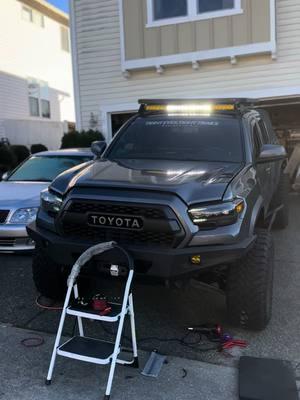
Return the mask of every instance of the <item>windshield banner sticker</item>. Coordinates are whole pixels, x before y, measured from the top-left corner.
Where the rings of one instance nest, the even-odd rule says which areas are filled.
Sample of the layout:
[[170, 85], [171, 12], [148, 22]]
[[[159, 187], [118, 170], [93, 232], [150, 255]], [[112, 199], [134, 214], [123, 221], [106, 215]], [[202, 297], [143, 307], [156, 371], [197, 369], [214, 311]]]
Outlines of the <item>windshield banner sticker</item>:
[[187, 126], [191, 127], [204, 126], [219, 126], [219, 122], [215, 121], [194, 120], [160, 120], [158, 121], [146, 121], [146, 126], [158, 126], [162, 127], [179, 126]]

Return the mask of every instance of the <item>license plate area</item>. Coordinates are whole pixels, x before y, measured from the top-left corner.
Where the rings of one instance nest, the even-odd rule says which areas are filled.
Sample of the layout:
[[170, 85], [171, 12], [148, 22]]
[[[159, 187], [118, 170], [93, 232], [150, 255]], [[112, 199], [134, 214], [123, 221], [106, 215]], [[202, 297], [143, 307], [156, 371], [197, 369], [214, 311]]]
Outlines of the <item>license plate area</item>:
[[122, 229], [138, 231], [138, 230], [142, 230], [144, 225], [144, 221], [142, 217], [137, 216], [123, 215], [116, 215], [101, 213], [90, 213], [87, 218], [87, 222], [89, 226], [101, 228], [102, 227], [116, 229]]

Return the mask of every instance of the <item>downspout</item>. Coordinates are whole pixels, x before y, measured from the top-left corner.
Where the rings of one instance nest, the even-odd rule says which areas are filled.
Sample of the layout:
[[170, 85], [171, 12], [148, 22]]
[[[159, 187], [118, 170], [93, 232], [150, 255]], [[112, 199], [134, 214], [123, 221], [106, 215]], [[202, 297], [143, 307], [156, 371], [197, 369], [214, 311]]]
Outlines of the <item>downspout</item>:
[[70, 16], [70, 23], [71, 43], [72, 63], [73, 75], [74, 93], [75, 109], [76, 127], [78, 131], [82, 131], [81, 109], [80, 86], [79, 74], [78, 65], [77, 40], [76, 31], [76, 20], [75, 7], [74, 0], [69, 0]]

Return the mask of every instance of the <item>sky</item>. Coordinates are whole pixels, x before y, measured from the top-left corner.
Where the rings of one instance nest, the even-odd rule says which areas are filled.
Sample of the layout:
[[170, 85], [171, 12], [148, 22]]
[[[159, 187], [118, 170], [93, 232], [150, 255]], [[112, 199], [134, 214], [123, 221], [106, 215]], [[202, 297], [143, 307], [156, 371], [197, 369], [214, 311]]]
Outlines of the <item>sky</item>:
[[68, 12], [69, 7], [68, 6], [69, 1], [67, 0], [47, 0], [48, 2], [57, 7], [66, 12]]

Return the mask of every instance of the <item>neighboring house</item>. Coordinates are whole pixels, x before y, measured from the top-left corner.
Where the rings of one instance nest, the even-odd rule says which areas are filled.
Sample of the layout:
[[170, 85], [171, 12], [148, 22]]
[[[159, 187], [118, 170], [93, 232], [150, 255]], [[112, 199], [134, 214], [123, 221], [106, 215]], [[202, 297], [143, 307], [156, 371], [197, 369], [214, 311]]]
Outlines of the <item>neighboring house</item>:
[[11, 143], [30, 145], [34, 143], [42, 143], [53, 149], [60, 147], [61, 137], [69, 122], [75, 122], [72, 69], [69, 35], [69, 16], [43, 0], [2, 0], [0, 16], [0, 137], [7, 137]]
[[237, 96], [258, 97], [266, 99], [266, 106], [270, 107], [277, 128], [300, 128], [300, 17], [300, 0], [102, 0], [71, 0], [71, 31], [75, 80], [76, 116], [78, 128], [90, 128], [91, 116], [109, 140], [117, 129], [138, 107], [138, 98], [226, 97]]

